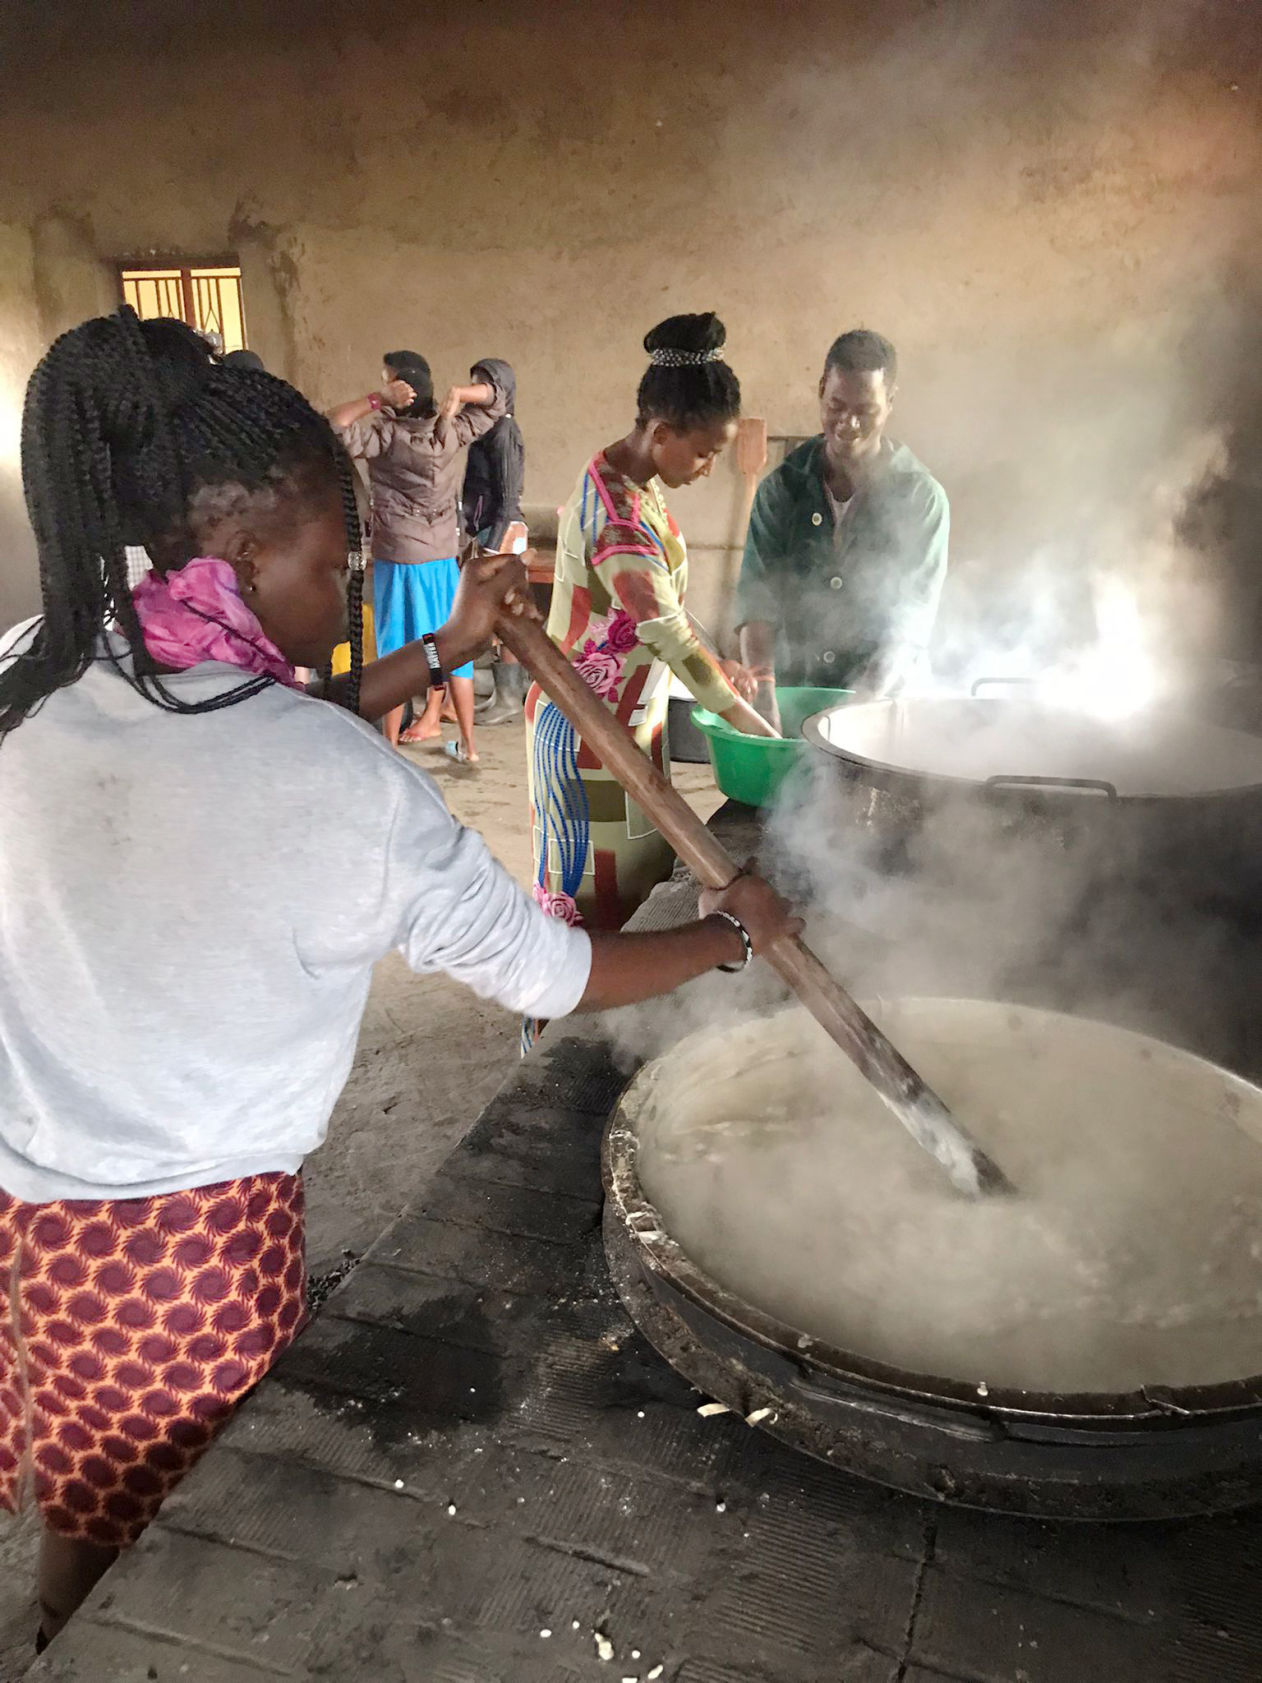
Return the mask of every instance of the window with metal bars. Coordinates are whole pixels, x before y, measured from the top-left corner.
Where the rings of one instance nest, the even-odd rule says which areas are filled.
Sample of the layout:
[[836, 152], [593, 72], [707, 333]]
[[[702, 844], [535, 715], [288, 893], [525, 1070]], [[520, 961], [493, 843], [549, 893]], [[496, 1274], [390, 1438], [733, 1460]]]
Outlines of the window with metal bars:
[[227, 351], [246, 348], [246, 328], [240, 268], [230, 263], [200, 266], [149, 265], [121, 267], [120, 274], [122, 297], [142, 319], [164, 316], [179, 318], [207, 336], [218, 350]]

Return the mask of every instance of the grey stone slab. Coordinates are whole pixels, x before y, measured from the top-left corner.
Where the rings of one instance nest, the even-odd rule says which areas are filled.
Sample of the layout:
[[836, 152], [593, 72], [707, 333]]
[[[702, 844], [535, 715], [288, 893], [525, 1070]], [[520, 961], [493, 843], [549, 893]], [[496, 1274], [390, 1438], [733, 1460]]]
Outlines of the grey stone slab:
[[[433, 1429], [454, 1430], [462, 1421], [484, 1422], [498, 1419], [516, 1398], [509, 1384], [510, 1364], [504, 1357], [486, 1349], [417, 1335], [391, 1326], [330, 1316], [320, 1318], [280, 1361], [276, 1371], [285, 1383], [353, 1397], [363, 1402], [380, 1436]], [[523, 1368], [527, 1357], [520, 1351], [513, 1366]]]
[[372, 1622], [340, 1642], [333, 1638], [313, 1660], [308, 1677], [338, 1683], [361, 1676], [390, 1678], [391, 1683], [580, 1683], [592, 1674], [560, 1660], [550, 1641], [536, 1637], [531, 1642], [421, 1627], [413, 1628], [402, 1610], [382, 1607]]
[[563, 1444], [595, 1428], [607, 1413], [617, 1422], [653, 1401], [664, 1402], [691, 1413], [700, 1399], [694, 1388], [664, 1364], [637, 1334], [626, 1339], [574, 1337], [558, 1331], [538, 1350], [532, 1383], [517, 1425], [522, 1432], [533, 1432]]
[[568, 1023], [553, 1030], [530, 1058], [526, 1058], [491, 1102], [476, 1127], [491, 1136], [499, 1116], [536, 1109], [585, 1114], [603, 1123], [627, 1078], [613, 1063], [609, 1049], [594, 1024], [583, 1034]]
[[[232, 1532], [235, 1546], [207, 1545], [200, 1536], [165, 1537], [148, 1571], [130, 1563], [121, 1596], [132, 1609], [148, 1604], [154, 1623], [191, 1641], [213, 1629], [221, 1649], [255, 1642], [268, 1590], [280, 1591], [281, 1624], [274, 1639], [277, 1673], [348, 1679], [373, 1676], [388, 1662], [417, 1668], [402, 1674], [424, 1677], [425, 1631], [442, 1629], [442, 1621], [530, 1645], [544, 1628], [556, 1629], [558, 1640], [548, 1654], [583, 1661], [595, 1627], [644, 1632], [663, 1622], [657, 1604], [672, 1563], [662, 1537], [655, 1538], [648, 1494], [625, 1480], [609, 1484], [592, 1470], [546, 1466], [519, 1468], [512, 1488], [531, 1491], [527, 1506], [509, 1505], [523, 1533], [546, 1514], [553, 1536], [545, 1542], [487, 1522], [504, 1504], [499, 1480], [513, 1476], [506, 1463], [480, 1492], [468, 1493], [435, 1524], [426, 1524], [421, 1505], [394, 1493], [358, 1486], [285, 1463], [224, 1451], [209, 1511], [192, 1483], [183, 1490], [166, 1524], [221, 1528], [226, 1512], [250, 1510]], [[613, 1552], [633, 1539], [641, 1557], [624, 1563]]]
[[826, 1657], [804, 1660], [788, 1651], [777, 1652], [764, 1662], [748, 1655], [728, 1664], [709, 1657], [687, 1659], [677, 1672], [665, 1674], [670, 1683], [904, 1683], [896, 1658], [857, 1644], [848, 1644]]
[[1157, 1627], [1132, 1623], [1088, 1608], [1050, 1601], [1026, 1592], [931, 1567], [926, 1571], [909, 1656], [924, 1667], [969, 1679], [971, 1683], [1076, 1683], [1087, 1678], [1105, 1683], [1151, 1683], [1162, 1676], [1166, 1634]]
[[577, 1113], [570, 1119], [572, 1126], [566, 1126], [550, 1112], [535, 1114], [538, 1124], [528, 1134], [503, 1126], [494, 1128], [485, 1140], [481, 1134], [447, 1162], [447, 1172], [465, 1181], [535, 1188], [564, 1195], [597, 1200], [601, 1197], [600, 1160], [601, 1128], [592, 1117]]
[[541, 1544], [529, 1538], [493, 1537], [484, 1531], [473, 1532], [466, 1560], [457, 1568], [459, 1581], [450, 1598], [456, 1620], [487, 1630], [503, 1630], [525, 1637], [536, 1636], [539, 1629], [550, 1628], [557, 1634], [556, 1652], [576, 1662], [589, 1660], [595, 1652], [590, 1633], [597, 1628], [607, 1632], [619, 1653], [657, 1641], [657, 1634], [674, 1613], [671, 1602], [654, 1582], [602, 1559]]
[[681, 1573], [688, 1579], [705, 1576], [711, 1553], [725, 1546], [726, 1536], [712, 1498], [704, 1491], [665, 1486], [650, 1473], [609, 1466], [584, 1456], [559, 1458], [514, 1454], [498, 1446], [479, 1459], [477, 1471], [465, 1481], [464, 1500], [471, 1518], [493, 1521], [544, 1546], [605, 1561], [663, 1585]]
[[221, 1658], [284, 1675], [300, 1675], [305, 1664], [319, 1601], [340, 1575], [333, 1569], [256, 1556], [245, 1562], [232, 1546], [180, 1534], [166, 1528], [151, 1528], [130, 1555], [127, 1586], [116, 1589], [108, 1574], [93, 1598], [92, 1614], [99, 1624], [116, 1625], [123, 1603], [132, 1608], [145, 1607], [148, 1631], [176, 1643], [198, 1644], [213, 1635], [214, 1646]]
[[348, 1681], [395, 1675], [394, 1667], [423, 1678], [424, 1671], [415, 1667], [414, 1654], [428, 1651], [434, 1633], [446, 1633], [459, 1644], [494, 1653], [535, 1655], [564, 1675], [568, 1669], [608, 1681], [621, 1673], [598, 1662], [592, 1631], [607, 1632], [617, 1654], [664, 1652], [659, 1632], [670, 1622], [670, 1608], [650, 1582], [581, 1555], [539, 1546], [524, 1538], [493, 1534], [483, 1526], [453, 1527], [448, 1545], [433, 1553], [422, 1576], [412, 1556], [399, 1556], [395, 1571], [385, 1579], [361, 1580], [337, 1597], [326, 1597], [307, 1661], [309, 1675]]
[[217, 1471], [221, 1453], [227, 1449], [240, 1454], [286, 1461], [384, 1488], [450, 1501], [465, 1468], [474, 1466], [485, 1444], [496, 1441], [493, 1430], [466, 1427], [455, 1444], [449, 1431], [437, 1426], [425, 1430], [409, 1419], [402, 1430], [383, 1430], [383, 1420], [358, 1397], [272, 1381], [259, 1390], [226, 1428], [210, 1458], [190, 1476], [199, 1481]]
[[616, 1345], [641, 1337], [606, 1277], [595, 1281], [591, 1277], [597, 1266], [603, 1271], [603, 1256], [594, 1243], [588, 1247], [579, 1276], [558, 1289], [549, 1301], [549, 1320], [551, 1325], [576, 1337], [588, 1339], [601, 1339]]
[[[163, 1526], [333, 1573], [379, 1579], [393, 1571], [400, 1559], [414, 1555], [419, 1576], [448, 1533], [447, 1505], [458, 1499], [441, 1464], [435, 1464], [434, 1486], [408, 1489], [370, 1485], [294, 1461], [245, 1454], [222, 1442], [174, 1492], [163, 1508]], [[132, 1568], [127, 1564], [125, 1592], [120, 1576], [118, 1606], [132, 1618], [145, 1604], [132, 1590]], [[235, 1569], [242, 1574], [252, 1569], [244, 1558]]]
[[36, 1683], [276, 1683], [276, 1679], [303, 1674], [262, 1669], [216, 1653], [204, 1646], [176, 1645], [144, 1631], [101, 1625], [87, 1611], [78, 1615], [39, 1661], [24, 1676]]
[[502, 1185], [464, 1179], [452, 1173], [441, 1172], [415, 1208], [419, 1215], [464, 1226], [565, 1245], [584, 1244], [598, 1229], [602, 1201], [598, 1185], [587, 1198], [572, 1198], [554, 1192], [521, 1185]]
[[409, 1267], [419, 1272], [524, 1295], [543, 1295], [556, 1291], [561, 1283], [577, 1276], [582, 1264], [582, 1249], [432, 1220], [410, 1211], [400, 1218], [368, 1253], [370, 1259], [398, 1267]]
[[1217, 1683], [1256, 1683], [1262, 1676], [1262, 1601], [1257, 1590], [1262, 1580], [1262, 1516], [1252, 1513], [1189, 1525], [1171, 1533], [1168, 1541], [1177, 1584], [1174, 1600], [1177, 1616], [1169, 1668], [1170, 1683], [1201, 1683], [1204, 1678]]
[[[1170, 1649], [1166, 1669], [1161, 1674], [1162, 1683], [1257, 1683], [1262, 1676], [1262, 1652], [1255, 1643], [1241, 1640], [1240, 1632], [1227, 1626], [1215, 1625], [1189, 1628], [1180, 1632]], [[1233, 1617], [1229, 1624], [1236, 1625]]]
[[904, 1643], [919, 1572], [917, 1562], [838, 1543], [831, 1553], [821, 1549], [802, 1551], [750, 1546], [735, 1557], [720, 1582], [694, 1611], [693, 1645], [702, 1651], [722, 1645], [737, 1659], [744, 1655], [768, 1668], [777, 1655], [813, 1662], [817, 1671], [834, 1656], [858, 1648], [897, 1654]]
[[513, 1429], [519, 1441], [553, 1453], [586, 1454], [607, 1463], [650, 1467], [659, 1475], [702, 1487], [720, 1499], [748, 1428], [725, 1420], [702, 1420], [695, 1412], [704, 1399], [637, 1341], [632, 1349], [594, 1350], [576, 1340], [567, 1350], [552, 1344], [543, 1358]]
[[[916, 1665], [899, 1674], [898, 1683], [969, 1683], [968, 1679], [936, 1670], [929, 1670]], [[1090, 1679], [1081, 1679], [1077, 1683], [1091, 1683]]]
[[1152, 1622], [1171, 1603], [1179, 1548], [1177, 1531], [1149, 1526], [1056, 1525], [943, 1507], [936, 1520], [934, 1560], [951, 1570], [1143, 1622]]
[[349, 1679], [388, 1677], [392, 1683], [584, 1683], [619, 1683], [616, 1669], [586, 1656], [562, 1658], [556, 1641], [537, 1636], [512, 1638], [487, 1632], [461, 1632], [410, 1627], [406, 1612], [382, 1605], [361, 1629], [332, 1639], [313, 1659], [307, 1677], [339, 1683]]
[[753, 1545], [786, 1557], [827, 1559], [831, 1550], [848, 1547], [889, 1554], [919, 1563], [926, 1557], [937, 1513], [931, 1505], [850, 1477], [740, 1423], [747, 1436], [724, 1484], [724, 1495], [729, 1509], [742, 1513]]
[[322, 1314], [327, 1317], [367, 1321], [487, 1352], [496, 1352], [520, 1336], [523, 1327], [539, 1314], [539, 1300], [392, 1267], [382, 1263], [362, 1262], [330, 1298]]

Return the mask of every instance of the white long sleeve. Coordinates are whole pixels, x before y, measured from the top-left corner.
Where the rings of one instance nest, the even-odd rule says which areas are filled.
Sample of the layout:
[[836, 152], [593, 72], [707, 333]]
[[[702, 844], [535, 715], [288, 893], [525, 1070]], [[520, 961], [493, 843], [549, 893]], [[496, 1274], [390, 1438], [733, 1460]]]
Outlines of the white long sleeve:
[[[587, 984], [592, 951], [586, 934], [545, 917], [493, 859], [481, 838], [456, 823], [431, 780], [343, 710], [278, 686], [214, 712], [186, 716], [157, 708], [102, 659], [76, 683], [54, 694], [0, 746], [0, 1188], [26, 1200], [144, 1196], [272, 1170], [292, 1171], [320, 1141], [349, 1070], [374, 962], [397, 946], [417, 971], [442, 971], [513, 1010], [555, 1018], [575, 1007]], [[178, 696], [198, 700], [240, 684], [241, 672], [209, 663], [163, 681]]]

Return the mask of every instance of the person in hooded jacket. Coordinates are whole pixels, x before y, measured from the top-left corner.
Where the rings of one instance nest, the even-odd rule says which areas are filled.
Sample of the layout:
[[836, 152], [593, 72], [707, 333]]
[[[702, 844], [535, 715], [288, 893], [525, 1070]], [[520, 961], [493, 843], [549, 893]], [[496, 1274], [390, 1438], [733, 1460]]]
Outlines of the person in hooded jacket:
[[526, 533], [521, 504], [524, 487], [525, 455], [523, 437], [515, 417], [516, 379], [512, 365], [498, 358], [484, 358], [470, 369], [471, 383], [490, 383], [505, 394], [506, 411], [487, 432], [474, 440], [468, 450], [462, 497], [463, 530], [484, 551], [521, 553], [525, 547]]
[[[522, 511], [525, 459], [524, 442], [515, 415], [516, 376], [510, 364], [498, 358], [484, 358], [469, 371], [471, 380], [489, 379], [506, 392], [509, 411], [469, 447], [462, 500], [463, 527], [468, 543], [480, 551], [522, 553], [527, 545], [527, 528]], [[499, 724], [521, 719], [527, 684], [525, 672], [507, 653], [501, 649], [483, 676], [491, 682], [491, 692], [476, 704], [476, 717], [480, 724]]]

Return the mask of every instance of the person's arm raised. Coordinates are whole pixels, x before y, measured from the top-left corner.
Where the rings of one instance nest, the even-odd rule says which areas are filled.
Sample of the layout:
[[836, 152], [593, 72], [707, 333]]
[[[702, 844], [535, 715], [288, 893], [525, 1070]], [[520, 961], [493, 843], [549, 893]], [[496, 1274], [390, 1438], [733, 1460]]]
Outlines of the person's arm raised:
[[445, 448], [463, 448], [490, 430], [507, 410], [506, 394], [488, 381], [468, 385], [451, 387], [440, 407], [434, 435]]
[[486, 407], [494, 403], [497, 394], [496, 389], [490, 382], [483, 381], [463, 386], [452, 386], [446, 394], [439, 408], [440, 417], [451, 420], [467, 406]]
[[335, 429], [341, 431], [387, 406], [395, 410], [404, 410], [415, 401], [414, 389], [404, 381], [398, 380], [390, 383], [379, 392], [344, 402], [326, 412], [326, 418]]

